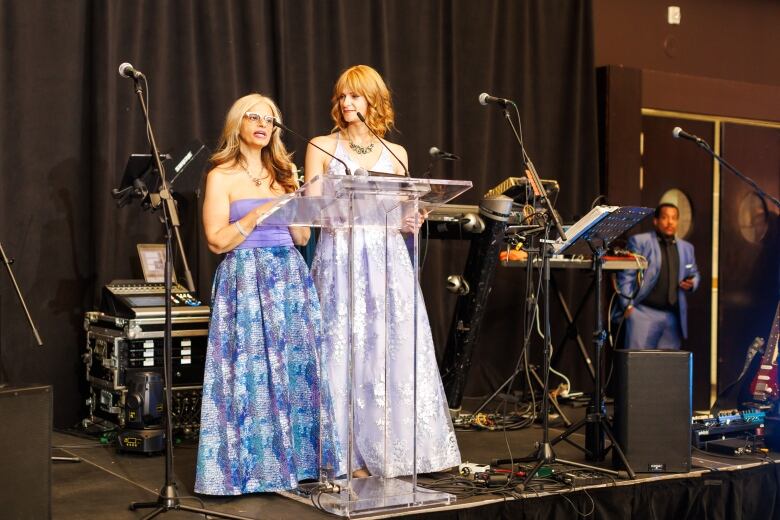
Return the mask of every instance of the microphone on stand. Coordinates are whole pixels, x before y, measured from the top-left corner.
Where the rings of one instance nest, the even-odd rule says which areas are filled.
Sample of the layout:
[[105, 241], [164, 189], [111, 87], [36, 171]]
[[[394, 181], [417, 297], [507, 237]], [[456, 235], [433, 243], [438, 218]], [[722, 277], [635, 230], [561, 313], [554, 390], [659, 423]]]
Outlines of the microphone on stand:
[[487, 105], [488, 103], [495, 104], [504, 108], [506, 108], [508, 104], [512, 104], [512, 101], [507, 99], [495, 97], [483, 92], [478, 97], [480, 104]]
[[308, 144], [310, 144], [327, 155], [336, 160], [343, 165], [347, 175], [353, 175], [353, 172], [349, 168], [345, 162], [326, 150], [312, 142], [312, 140], [294, 131], [282, 123], [278, 118], [267, 116], [267, 121], [272, 123], [276, 127], [280, 128], [290, 133], [303, 140]]
[[700, 146], [708, 146], [706, 142], [702, 139], [695, 135], [685, 132], [682, 128], [678, 126], [673, 129], [672, 134], [675, 139], [686, 139], [694, 142]]
[[410, 177], [408, 170], [406, 166], [392, 151], [387, 145], [371, 128], [366, 122], [364, 116], [360, 112], [356, 112], [357, 115], [361, 122], [363, 122], [368, 129], [374, 137], [376, 137], [385, 149], [387, 149], [390, 153], [401, 165], [404, 171], [406, 177]]
[[454, 154], [447, 152], [441, 150], [434, 146], [429, 149], [430, 162], [429, 160], [428, 166], [421, 177], [422, 178], [428, 178], [433, 169], [436, 162], [440, 160], [449, 160], [453, 161], [461, 159], [460, 157]]
[[434, 146], [429, 149], [429, 155], [434, 159], [438, 159], [455, 161], [461, 159], [458, 155], [451, 153], [443, 151]]
[[125, 62], [119, 65], [118, 71], [121, 76], [127, 78], [132, 78], [136, 80], [140, 78], [144, 78], [144, 74], [133, 67], [133, 65], [127, 62]]

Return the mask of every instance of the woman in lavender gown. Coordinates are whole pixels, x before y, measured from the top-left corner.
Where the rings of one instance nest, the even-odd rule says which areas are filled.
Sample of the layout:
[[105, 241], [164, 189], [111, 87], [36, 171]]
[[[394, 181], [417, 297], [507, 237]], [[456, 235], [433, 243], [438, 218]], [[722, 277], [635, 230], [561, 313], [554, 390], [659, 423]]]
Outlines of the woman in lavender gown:
[[[388, 477], [411, 474], [413, 470], [413, 373], [414, 326], [412, 306], [414, 291], [418, 294], [417, 397], [417, 473], [442, 470], [460, 464], [460, 456], [437, 365], [429, 322], [402, 233], [391, 230], [386, 238], [384, 229], [356, 229], [354, 233], [353, 304], [354, 346], [354, 438], [352, 467], [354, 476], [380, 475]], [[346, 173], [341, 161], [354, 173], [357, 169], [404, 175], [408, 156], [404, 148], [381, 138], [393, 127], [394, 115], [389, 91], [380, 75], [371, 67], [359, 64], [344, 71], [334, 86], [331, 115], [336, 127], [331, 134], [314, 138], [312, 142], [340, 160], [335, 159], [311, 145], [307, 149], [305, 171], [307, 181], [321, 174], [342, 175]], [[311, 272], [320, 297], [323, 316], [323, 362], [331, 388], [338, 438], [342, 440], [340, 456], [344, 462], [349, 429], [348, 351], [349, 274], [348, 235], [346, 230], [324, 228], [319, 239]], [[404, 231], [409, 231], [420, 222], [414, 217], [406, 219]]]
[[217, 151], [210, 160], [214, 166], [207, 177], [203, 211], [204, 230], [211, 251], [225, 255], [216, 272], [212, 292], [212, 311], [205, 368], [195, 491], [202, 494], [227, 495], [294, 489], [301, 480], [318, 478], [321, 448], [326, 456], [334, 450], [326, 425], [321, 424], [320, 405], [327, 409], [328, 396], [320, 377], [321, 316], [316, 291], [306, 265], [293, 244], [305, 244], [309, 238], [309, 228], [255, 226], [258, 219], [275, 198], [297, 189], [291, 160], [271, 119], [281, 115], [271, 99], [255, 93], [238, 99], [229, 110]]

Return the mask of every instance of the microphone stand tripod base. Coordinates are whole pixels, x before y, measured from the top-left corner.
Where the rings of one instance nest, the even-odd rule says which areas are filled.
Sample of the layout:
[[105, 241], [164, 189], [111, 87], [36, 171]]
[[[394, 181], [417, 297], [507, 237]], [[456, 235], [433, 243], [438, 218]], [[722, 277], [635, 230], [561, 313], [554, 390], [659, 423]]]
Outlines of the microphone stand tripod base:
[[535, 455], [527, 458], [528, 462], [536, 460], [536, 464], [528, 472], [523, 480], [516, 488], [520, 492], [524, 491], [528, 484], [536, 475], [543, 465], [556, 462], [556, 458], [552, 446], [547, 440], [538, 445], [538, 448]]
[[158, 500], [154, 502], [134, 502], [129, 505], [129, 509], [133, 511], [145, 508], [156, 508], [141, 519], [148, 520], [168, 511], [173, 510], [178, 510], [192, 512], [205, 515], [209, 517], [214, 517], [238, 520], [251, 520], [250, 518], [186, 505], [182, 504], [178, 496], [178, 492], [175, 484], [166, 484], [161, 489], [159, 495]]
[[516, 486], [516, 490], [520, 492], [524, 491], [529, 483], [537, 474], [543, 465], [556, 463], [607, 474], [617, 478], [622, 476], [620, 472], [603, 468], [556, 457], [550, 442], [540, 444], [535, 454], [516, 462], [527, 462], [536, 461], [536, 464], [530, 469], [521, 483]]

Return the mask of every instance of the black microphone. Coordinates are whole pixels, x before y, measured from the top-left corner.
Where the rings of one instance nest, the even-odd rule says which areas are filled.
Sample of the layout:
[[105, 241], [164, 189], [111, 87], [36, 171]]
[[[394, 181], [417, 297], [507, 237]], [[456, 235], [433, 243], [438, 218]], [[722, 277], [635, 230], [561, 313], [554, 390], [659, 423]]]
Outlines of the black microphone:
[[699, 138], [699, 137], [689, 133], [685, 132], [680, 126], [674, 128], [672, 134], [675, 139], [681, 139], [679, 138], [690, 140], [700, 145], [706, 144], [703, 139]]
[[134, 66], [126, 61], [119, 66], [118, 70], [119, 74], [123, 77], [136, 79], [143, 78], [144, 74], [133, 67]]
[[404, 171], [406, 177], [410, 177], [408, 170], [405, 165], [392, 151], [385, 143], [370, 127], [366, 122], [364, 116], [360, 112], [356, 112], [357, 115], [361, 122], [363, 122], [368, 129], [374, 137], [376, 137], [385, 149], [387, 149], [390, 153], [401, 165]]
[[453, 161], [461, 159], [459, 156], [448, 152], [443, 151], [434, 146], [429, 149], [429, 155], [435, 159], [449, 160]]
[[278, 118], [266, 116], [266, 121], [271, 120], [268, 122], [272, 122], [274, 126], [282, 129], [290, 133], [303, 140], [308, 144], [310, 144], [327, 155], [336, 160], [344, 166], [347, 175], [353, 175], [353, 174], [345, 162], [337, 157], [331, 153], [325, 150], [321, 147], [313, 143], [312, 140], [292, 130], [281, 122]]
[[495, 97], [483, 92], [479, 96], [479, 100], [480, 104], [485, 105], [489, 103], [496, 104], [506, 109], [507, 105], [512, 103], [512, 101], [507, 99]]

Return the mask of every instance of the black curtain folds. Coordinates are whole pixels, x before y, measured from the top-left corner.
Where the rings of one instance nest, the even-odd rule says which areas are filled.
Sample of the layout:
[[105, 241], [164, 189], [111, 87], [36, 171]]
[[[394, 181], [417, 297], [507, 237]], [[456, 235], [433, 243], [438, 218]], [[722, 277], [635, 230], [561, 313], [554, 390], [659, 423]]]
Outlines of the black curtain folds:
[[[117, 209], [109, 191], [118, 185], [129, 153], [149, 153], [141, 111], [130, 80], [119, 77], [117, 66], [127, 60], [148, 76], [151, 121], [162, 152], [176, 152], [197, 138], [213, 149], [229, 105], [239, 96], [256, 90], [277, 100], [287, 125], [305, 135], [328, 133], [331, 88], [342, 69], [365, 62], [379, 70], [393, 91], [398, 131], [389, 138], [407, 147], [412, 174], [425, 170], [431, 145], [460, 154], [461, 162], [436, 165], [434, 177], [471, 180], [475, 187], [456, 202], [477, 204], [483, 193], [507, 177], [522, 175], [519, 148], [498, 107], [482, 107], [476, 99], [482, 91], [519, 103], [525, 145], [542, 178], [558, 179], [562, 188], [557, 207], [566, 221], [584, 213], [598, 192], [595, 87], [590, 1], [562, 0], [494, 1], [449, 0], [85, 1], [8, 0], [0, 5], [0, 60], [2, 117], [0, 121], [0, 197], [3, 207], [0, 237], [46, 345], [36, 348], [7, 275], [0, 273], [0, 346], [6, 378], [16, 384], [39, 382], [55, 385], [55, 425], [70, 425], [82, 417], [85, 384], [83, 314], [96, 307], [101, 287], [112, 279], [140, 277], [135, 245], [164, 240], [158, 214], [142, 211], [137, 204]], [[477, 393], [504, 377], [516, 354], [510, 346], [518, 334], [521, 270], [500, 270], [470, 387]], [[443, 347], [455, 298], [443, 289], [446, 275], [462, 271], [467, 243], [430, 241], [423, 271], [423, 287], [439, 353]], [[182, 235], [201, 298], [208, 301], [212, 272], [219, 259], [206, 250], [200, 227], [197, 199], [203, 171], [186, 171], [181, 182]], [[284, 139], [301, 166], [306, 145], [289, 134]]]

